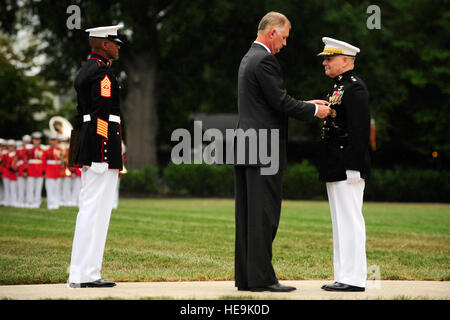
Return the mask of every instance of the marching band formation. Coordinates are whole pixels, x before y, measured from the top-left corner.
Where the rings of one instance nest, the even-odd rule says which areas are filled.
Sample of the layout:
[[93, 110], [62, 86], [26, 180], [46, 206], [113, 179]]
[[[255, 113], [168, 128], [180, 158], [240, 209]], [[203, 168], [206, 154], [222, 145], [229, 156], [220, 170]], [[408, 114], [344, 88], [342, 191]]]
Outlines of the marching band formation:
[[0, 139], [0, 174], [2, 178], [2, 184], [0, 184], [0, 205], [13, 207], [28, 208], [39, 208], [41, 204], [44, 181], [47, 199], [47, 209], [57, 209], [61, 206], [78, 206], [78, 199], [81, 187], [81, 173], [80, 169], [68, 166], [69, 144], [69, 139], [64, 136], [51, 133], [48, 138], [49, 142], [48, 146], [41, 144], [42, 138], [42, 132], [34, 132], [30, 135], [23, 136], [22, 141]]

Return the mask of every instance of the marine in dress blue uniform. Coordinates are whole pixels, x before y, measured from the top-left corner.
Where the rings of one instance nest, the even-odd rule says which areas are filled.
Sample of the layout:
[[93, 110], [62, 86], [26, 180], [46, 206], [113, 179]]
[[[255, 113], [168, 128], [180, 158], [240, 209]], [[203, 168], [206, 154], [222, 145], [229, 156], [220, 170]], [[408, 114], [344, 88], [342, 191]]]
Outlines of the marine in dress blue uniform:
[[79, 141], [74, 162], [76, 166], [81, 167], [81, 178], [82, 184], [79, 200], [79, 210], [76, 223], [72, 252], [69, 280], [70, 286], [75, 288], [84, 287], [110, 287], [115, 286], [115, 282], [103, 280], [100, 273], [107, 234], [116, 186], [119, 172], [122, 168], [122, 162], [120, 113], [120, 88], [111, 68], [111, 59], [118, 59], [118, 54], [122, 41], [118, 38], [117, 31], [122, 25], [101, 27], [86, 30], [89, 34], [92, 53], [77, 75], [75, 81], [75, 87], [78, 103], [77, 109], [78, 113], [75, 123], [74, 128], [79, 130]]
[[328, 291], [364, 291], [367, 277], [365, 242], [365, 224], [362, 212], [363, 197], [365, 182], [370, 176], [369, 144], [370, 128], [369, 94], [366, 85], [357, 75], [354, 70], [355, 55], [361, 50], [345, 42], [330, 38], [324, 37], [325, 48], [319, 55], [324, 57], [323, 65], [326, 75], [334, 79], [334, 84], [327, 97], [330, 103], [331, 113], [324, 121], [321, 138], [321, 147], [319, 173], [319, 179], [326, 183], [333, 228], [333, 249], [334, 283], [325, 285], [321, 288]]

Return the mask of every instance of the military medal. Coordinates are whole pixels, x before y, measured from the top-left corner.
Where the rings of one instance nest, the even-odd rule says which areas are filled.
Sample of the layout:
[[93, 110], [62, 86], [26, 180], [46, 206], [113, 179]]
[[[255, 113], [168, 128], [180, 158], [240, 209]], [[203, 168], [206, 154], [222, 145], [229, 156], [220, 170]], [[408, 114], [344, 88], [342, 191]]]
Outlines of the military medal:
[[331, 117], [334, 118], [336, 117], [337, 113], [335, 109], [331, 109], [330, 114], [331, 112]]
[[341, 104], [341, 100], [344, 92], [343, 90], [335, 90], [329, 100], [330, 103], [333, 104]]

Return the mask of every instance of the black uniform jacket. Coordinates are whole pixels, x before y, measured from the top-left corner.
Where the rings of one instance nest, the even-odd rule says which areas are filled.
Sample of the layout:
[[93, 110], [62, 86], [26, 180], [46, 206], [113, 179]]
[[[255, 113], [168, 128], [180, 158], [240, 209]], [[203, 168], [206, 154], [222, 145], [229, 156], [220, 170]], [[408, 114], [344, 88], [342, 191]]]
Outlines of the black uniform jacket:
[[319, 168], [319, 178], [321, 181], [330, 182], [346, 180], [346, 170], [353, 170], [360, 171], [362, 179], [368, 179], [370, 175], [369, 141], [370, 131], [369, 93], [366, 86], [362, 80], [357, 76], [352, 69], [335, 78], [335, 83], [328, 97], [332, 110], [332, 114], [326, 118], [322, 129], [320, 163]]
[[[86, 165], [91, 165], [92, 162], [107, 162], [109, 169], [122, 169], [121, 131], [121, 127], [118, 122], [110, 121], [110, 115], [116, 116], [120, 117], [120, 108], [119, 85], [110, 67], [110, 61], [106, 58], [99, 54], [92, 53], [77, 75], [75, 81], [75, 89], [77, 93], [78, 106], [77, 107], [78, 115], [75, 122], [75, 129], [80, 129], [79, 142], [79, 148], [75, 162], [77, 166]], [[86, 115], [90, 115], [90, 122], [82, 118]]]
[[[283, 83], [281, 67], [276, 57], [259, 44], [253, 43], [251, 47], [242, 60], [239, 68], [238, 79], [238, 109], [239, 115], [236, 128], [245, 131], [252, 128], [256, 131], [258, 149], [259, 147], [259, 129], [267, 129], [267, 141], [268, 155], [271, 155], [272, 147], [270, 143], [271, 139], [271, 129], [279, 129], [279, 162], [281, 171], [286, 168], [286, 153], [288, 116], [303, 120], [313, 119], [316, 105], [297, 100], [288, 95]], [[262, 166], [259, 155], [259, 150], [256, 164], [250, 162], [249, 155], [251, 148], [247, 142], [245, 146], [246, 153], [245, 162], [243, 165]], [[242, 164], [235, 162], [237, 165]]]

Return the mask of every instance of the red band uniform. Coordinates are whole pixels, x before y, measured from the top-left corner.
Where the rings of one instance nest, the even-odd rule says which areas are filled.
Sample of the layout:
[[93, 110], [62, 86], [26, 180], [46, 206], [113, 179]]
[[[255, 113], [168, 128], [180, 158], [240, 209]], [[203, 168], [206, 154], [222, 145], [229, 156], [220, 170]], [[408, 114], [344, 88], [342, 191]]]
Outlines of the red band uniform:
[[46, 154], [41, 145], [40, 144], [40, 140], [43, 135], [38, 132], [34, 132], [32, 136], [33, 140], [35, 143], [27, 152], [28, 165], [27, 169], [28, 179], [27, 177], [26, 199], [26, 203], [27, 207], [34, 208], [39, 208], [41, 204], [42, 191], [43, 181], [43, 176], [44, 168], [46, 160]]
[[62, 162], [61, 161], [61, 148], [57, 147], [50, 146], [46, 151], [45, 179], [45, 183], [47, 195], [47, 208], [51, 210], [59, 209], [60, 201], [60, 183]]

